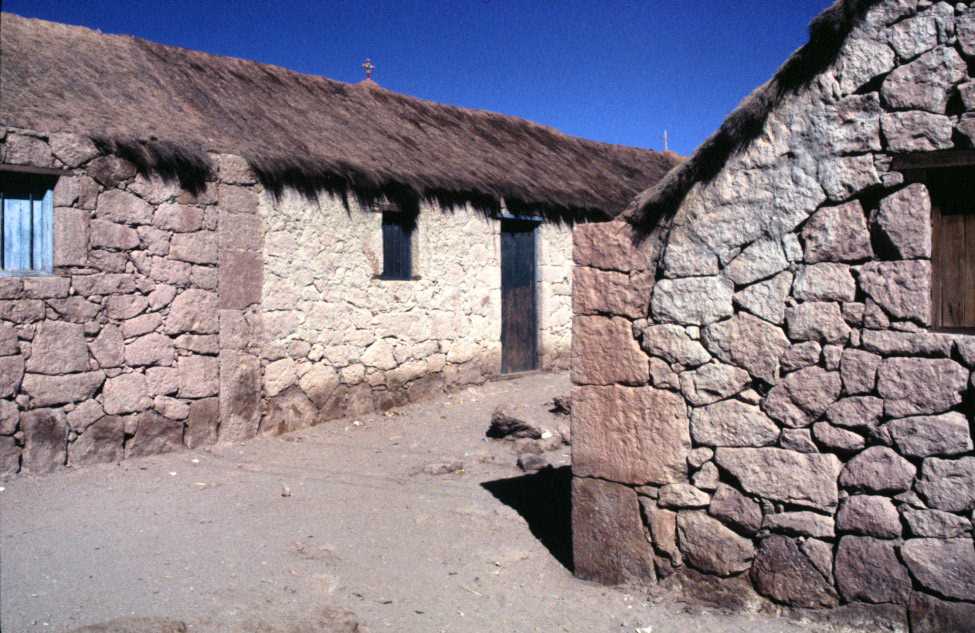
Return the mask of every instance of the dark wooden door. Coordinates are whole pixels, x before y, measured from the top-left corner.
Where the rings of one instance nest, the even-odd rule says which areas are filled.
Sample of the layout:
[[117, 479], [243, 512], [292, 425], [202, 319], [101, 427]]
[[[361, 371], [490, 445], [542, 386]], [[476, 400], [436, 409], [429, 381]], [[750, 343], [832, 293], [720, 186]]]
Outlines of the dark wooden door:
[[502, 219], [501, 252], [502, 330], [501, 334], [502, 350], [502, 372], [507, 373], [534, 370], [538, 365], [538, 324], [536, 282], [536, 223]]

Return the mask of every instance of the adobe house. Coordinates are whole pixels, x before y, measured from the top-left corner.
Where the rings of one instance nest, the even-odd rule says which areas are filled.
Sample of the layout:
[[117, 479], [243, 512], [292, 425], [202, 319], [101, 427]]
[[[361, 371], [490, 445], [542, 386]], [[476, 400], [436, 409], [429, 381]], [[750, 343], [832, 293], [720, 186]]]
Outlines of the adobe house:
[[384, 90], [371, 81], [350, 85], [243, 60], [220, 57], [3, 13], [0, 23], [0, 177], [3, 214], [0, 290], [0, 474], [31, 472], [241, 439], [388, 407], [508, 372], [566, 367], [571, 327], [571, 228], [574, 223], [607, 218], [670, 169], [675, 158], [647, 151], [586, 141], [513, 117], [435, 104]]
[[813, 22], [810, 39], [768, 82], [756, 90], [688, 160], [635, 199], [618, 221], [576, 228], [575, 240], [572, 437], [574, 563], [578, 575], [608, 583], [665, 581], [690, 589], [700, 585], [749, 605], [839, 609], [834, 615], [869, 631], [882, 619], [914, 632], [971, 631], [975, 616], [975, 458], [971, 407], [975, 382], [975, 88], [975, 5], [911, 0], [839, 1]]

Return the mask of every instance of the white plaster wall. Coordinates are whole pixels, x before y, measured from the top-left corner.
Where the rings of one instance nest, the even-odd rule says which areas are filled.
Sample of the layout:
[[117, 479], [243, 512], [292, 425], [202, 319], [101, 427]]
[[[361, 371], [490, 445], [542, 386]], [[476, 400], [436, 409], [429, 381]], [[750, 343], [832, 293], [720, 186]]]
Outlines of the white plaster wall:
[[[377, 278], [382, 270], [381, 214], [361, 209], [352, 199], [347, 210], [339, 198], [323, 194], [316, 202], [287, 191], [279, 201], [267, 196], [261, 206], [265, 228], [264, 254], [265, 270], [262, 305], [264, 329], [265, 397], [273, 398], [297, 385], [323, 410], [330, 391], [357, 390], [356, 408], [369, 408], [377, 402], [397, 402], [391, 392], [408, 391], [421, 378], [426, 391], [482, 381], [499, 372], [501, 351], [500, 224], [468, 208], [446, 211], [426, 202], [421, 208], [414, 240], [414, 281], [390, 281]], [[543, 224], [538, 233], [540, 341], [543, 367], [565, 366], [571, 331], [571, 229]]]

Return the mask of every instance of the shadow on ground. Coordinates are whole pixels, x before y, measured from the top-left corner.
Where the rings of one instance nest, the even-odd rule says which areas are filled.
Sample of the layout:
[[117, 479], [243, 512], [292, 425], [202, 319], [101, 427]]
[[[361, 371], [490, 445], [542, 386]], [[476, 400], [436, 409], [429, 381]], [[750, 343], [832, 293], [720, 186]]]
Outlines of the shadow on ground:
[[571, 467], [566, 466], [558, 468], [547, 468], [536, 473], [517, 477], [486, 482], [482, 484], [495, 498], [517, 511], [526, 521], [532, 534], [540, 541], [559, 562], [571, 572], [573, 568], [571, 534]]

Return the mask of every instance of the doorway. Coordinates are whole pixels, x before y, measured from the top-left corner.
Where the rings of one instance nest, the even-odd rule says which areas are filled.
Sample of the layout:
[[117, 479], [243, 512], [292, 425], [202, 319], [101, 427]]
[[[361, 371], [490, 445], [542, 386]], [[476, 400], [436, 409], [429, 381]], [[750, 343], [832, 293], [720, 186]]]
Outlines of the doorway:
[[537, 222], [517, 220], [501, 220], [501, 269], [502, 325], [501, 337], [502, 349], [502, 373], [513, 373], [538, 369], [538, 313], [536, 283], [537, 270], [536, 245]]

